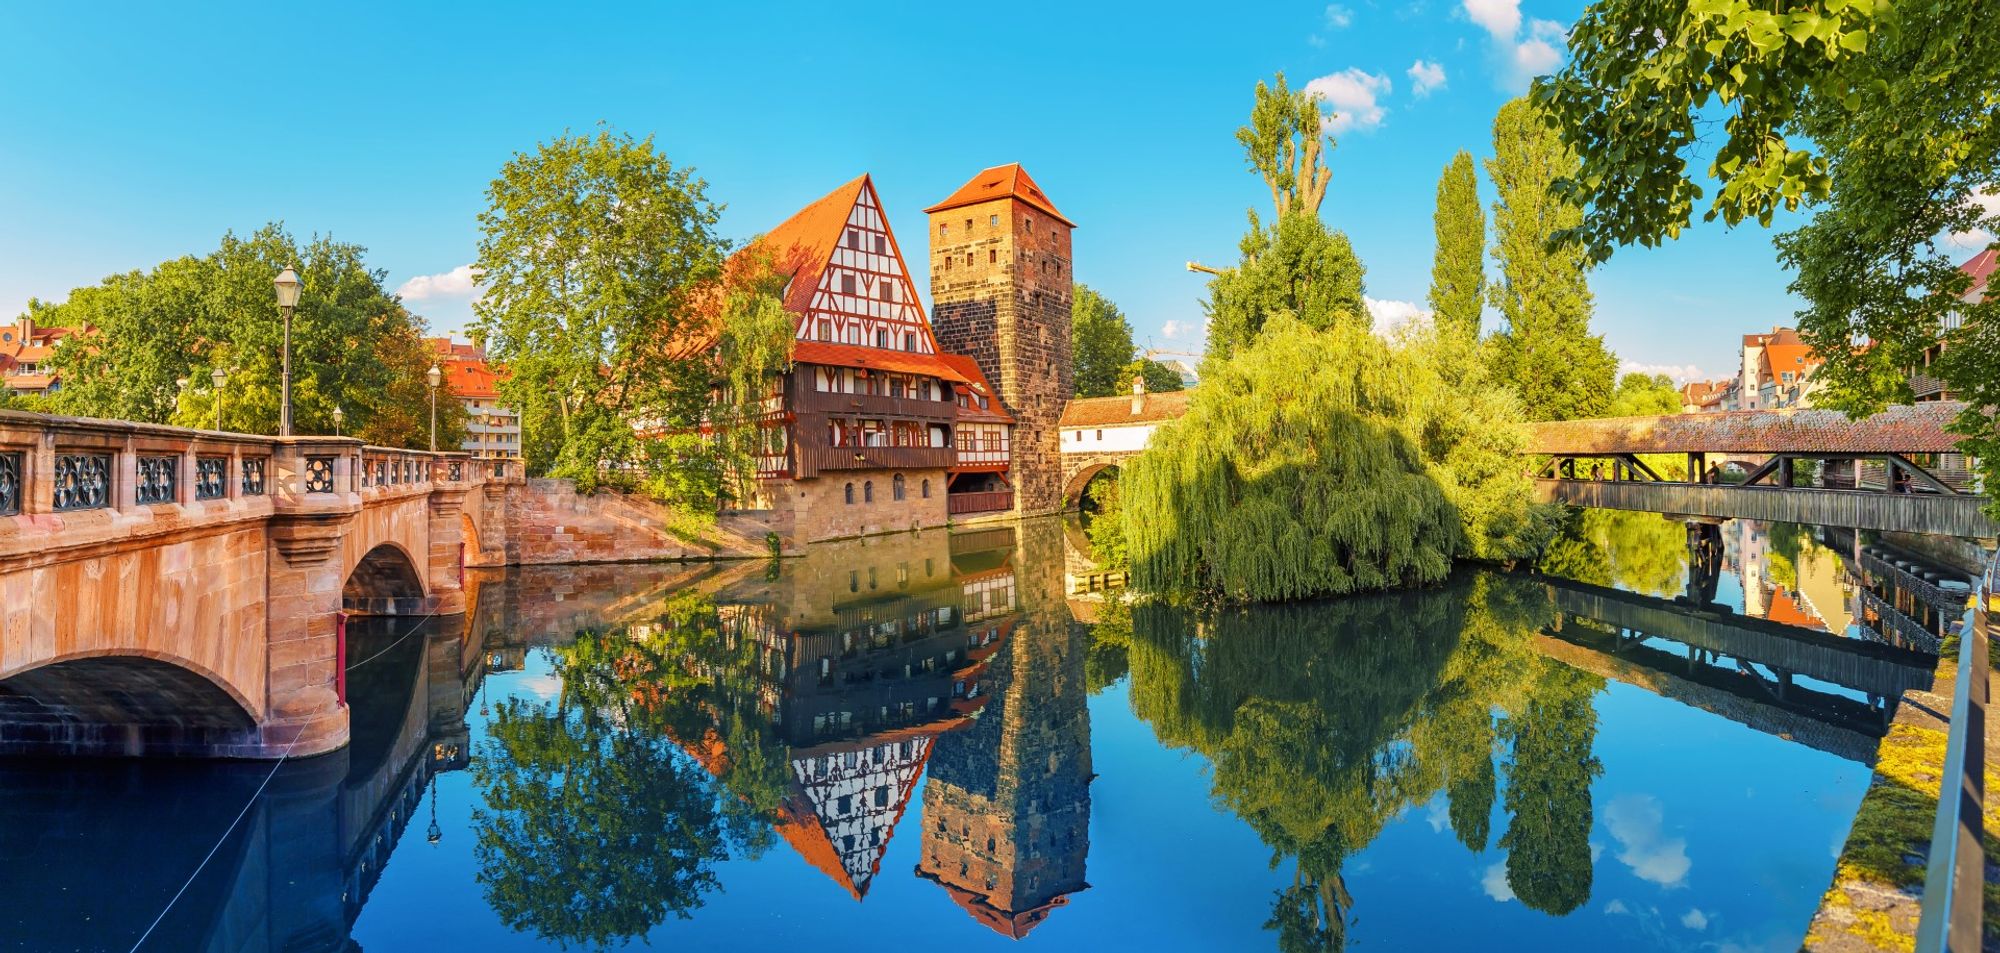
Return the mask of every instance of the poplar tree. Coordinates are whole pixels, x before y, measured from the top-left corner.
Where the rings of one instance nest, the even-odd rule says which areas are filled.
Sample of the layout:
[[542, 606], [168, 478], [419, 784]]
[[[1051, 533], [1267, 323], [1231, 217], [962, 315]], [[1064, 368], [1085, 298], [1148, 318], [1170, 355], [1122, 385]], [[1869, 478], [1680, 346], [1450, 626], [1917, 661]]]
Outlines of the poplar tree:
[[1478, 198], [1476, 176], [1471, 155], [1462, 149], [1450, 160], [1439, 180], [1434, 218], [1436, 241], [1432, 284], [1429, 297], [1436, 325], [1442, 330], [1469, 340], [1478, 338], [1485, 287], [1483, 268], [1485, 217]]
[[1507, 324], [1494, 335], [1492, 358], [1496, 372], [1516, 390], [1530, 419], [1561, 420], [1601, 415], [1613, 392], [1616, 363], [1600, 337], [1589, 332], [1593, 302], [1586, 278], [1590, 262], [1587, 250], [1570, 236], [1583, 220], [1582, 207], [1553, 189], [1558, 181], [1575, 175], [1580, 162], [1534, 105], [1523, 97], [1503, 105], [1494, 122], [1495, 155], [1486, 165], [1499, 193], [1494, 206], [1495, 254], [1501, 275], [1488, 291]]

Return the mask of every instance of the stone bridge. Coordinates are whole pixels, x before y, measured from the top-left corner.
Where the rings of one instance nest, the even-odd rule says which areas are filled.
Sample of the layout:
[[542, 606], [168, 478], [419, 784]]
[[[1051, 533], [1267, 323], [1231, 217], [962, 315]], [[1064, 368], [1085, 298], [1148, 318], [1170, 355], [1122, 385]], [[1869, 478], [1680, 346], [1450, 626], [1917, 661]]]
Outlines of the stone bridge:
[[345, 620], [349, 614], [450, 616], [464, 611], [463, 569], [470, 553], [505, 551], [504, 524], [489, 517], [511, 481], [504, 462], [364, 446], [358, 439], [329, 437], [274, 438], [98, 420], [0, 412], [0, 753], [79, 753], [267, 758], [325, 753], [347, 743]]

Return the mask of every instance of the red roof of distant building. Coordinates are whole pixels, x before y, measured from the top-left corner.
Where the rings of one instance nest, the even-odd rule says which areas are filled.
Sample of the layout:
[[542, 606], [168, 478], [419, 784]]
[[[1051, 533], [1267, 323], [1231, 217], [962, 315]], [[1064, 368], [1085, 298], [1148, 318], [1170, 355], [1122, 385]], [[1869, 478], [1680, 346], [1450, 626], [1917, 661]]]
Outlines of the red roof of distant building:
[[1004, 198], [1014, 198], [1040, 210], [1073, 228], [1075, 224], [1060, 213], [1018, 162], [984, 169], [944, 200], [926, 209], [927, 214]]
[[451, 393], [462, 398], [495, 399], [500, 396], [496, 385], [505, 378], [504, 372], [496, 370], [487, 363], [483, 349], [474, 344], [453, 342], [450, 338], [432, 338], [427, 342], [440, 357], [440, 368]]
[[1801, 604], [1801, 598], [1798, 594], [1789, 592], [1782, 586], [1777, 586], [1769, 603], [1766, 615], [1768, 621], [1806, 628], [1822, 630], [1826, 629], [1825, 623]]
[[1961, 265], [1959, 269], [1971, 277], [1972, 283], [1965, 297], [1968, 302], [1978, 302], [1983, 300], [1990, 287], [1991, 279], [1996, 269], [2000, 267], [2000, 248], [1989, 247]]

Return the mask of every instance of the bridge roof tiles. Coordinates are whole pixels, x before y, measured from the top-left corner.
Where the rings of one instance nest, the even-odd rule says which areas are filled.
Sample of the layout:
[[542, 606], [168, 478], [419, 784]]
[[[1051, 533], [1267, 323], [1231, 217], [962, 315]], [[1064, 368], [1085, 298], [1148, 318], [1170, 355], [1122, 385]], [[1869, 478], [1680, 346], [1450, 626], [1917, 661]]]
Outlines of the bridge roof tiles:
[[1185, 414], [1193, 392], [1189, 390], [1170, 392], [1148, 393], [1137, 396], [1139, 407], [1135, 412], [1133, 395], [1072, 399], [1065, 404], [1058, 426], [1068, 428], [1105, 427], [1154, 423], [1181, 417]]
[[1949, 452], [1955, 449], [1959, 438], [1944, 429], [1966, 406], [1958, 402], [1930, 402], [1889, 408], [1865, 419], [1851, 420], [1842, 412], [1823, 409], [1798, 409], [1707, 413], [1547, 422], [1534, 425], [1526, 452], [1554, 455], [1591, 455], [1625, 453], [1679, 453], [1686, 452], [1852, 454]]

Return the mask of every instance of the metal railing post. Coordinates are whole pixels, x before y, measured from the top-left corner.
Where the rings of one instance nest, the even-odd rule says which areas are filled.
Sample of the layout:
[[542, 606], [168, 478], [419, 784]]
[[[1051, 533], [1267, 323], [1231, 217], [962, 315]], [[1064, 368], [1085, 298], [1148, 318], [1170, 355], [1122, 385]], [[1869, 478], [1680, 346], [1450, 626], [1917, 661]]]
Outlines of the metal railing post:
[[1989, 633], [1996, 590], [2000, 590], [2000, 554], [1980, 584], [1961, 634], [1949, 733], [1915, 946], [1918, 953], [1967, 953], [1981, 949], [1983, 934], [1985, 864], [1983, 813], [1986, 709], [1989, 699]]

